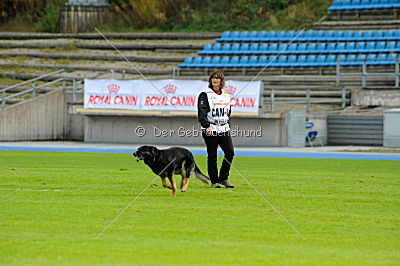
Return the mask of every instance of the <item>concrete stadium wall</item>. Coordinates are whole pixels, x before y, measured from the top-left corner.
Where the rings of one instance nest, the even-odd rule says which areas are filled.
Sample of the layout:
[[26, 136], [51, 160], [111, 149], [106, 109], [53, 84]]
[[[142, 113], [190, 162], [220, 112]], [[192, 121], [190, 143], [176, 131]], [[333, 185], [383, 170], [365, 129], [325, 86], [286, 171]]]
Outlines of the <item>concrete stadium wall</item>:
[[[204, 145], [200, 130], [200, 126], [195, 115], [189, 116], [159, 116], [129, 115], [91, 114], [85, 116], [84, 142], [115, 142], [119, 143], [152, 144], [187, 145]], [[233, 117], [231, 120], [231, 129], [235, 146], [287, 146], [287, 141], [285, 119], [280, 117], [266, 117], [262, 118], [248, 117]]]
[[57, 90], [46, 94], [8, 107], [2, 111], [0, 111], [0, 141], [6, 141], [31, 140], [54, 140], [63, 139], [64, 127], [64, 94], [62, 89]]
[[83, 116], [76, 114], [69, 114], [66, 104], [72, 96], [66, 93], [62, 88], [56, 90], [8, 107], [0, 112], [0, 141], [46, 140], [83, 140]]

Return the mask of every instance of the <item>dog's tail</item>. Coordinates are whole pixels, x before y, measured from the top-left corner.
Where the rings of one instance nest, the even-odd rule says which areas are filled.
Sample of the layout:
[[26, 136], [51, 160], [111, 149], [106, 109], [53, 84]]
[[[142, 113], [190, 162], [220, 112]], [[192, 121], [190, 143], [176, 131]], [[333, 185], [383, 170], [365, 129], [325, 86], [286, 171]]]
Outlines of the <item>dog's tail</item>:
[[211, 184], [211, 182], [210, 178], [203, 174], [200, 170], [196, 164], [195, 164], [193, 169], [191, 173], [195, 177], [201, 181], [206, 184]]

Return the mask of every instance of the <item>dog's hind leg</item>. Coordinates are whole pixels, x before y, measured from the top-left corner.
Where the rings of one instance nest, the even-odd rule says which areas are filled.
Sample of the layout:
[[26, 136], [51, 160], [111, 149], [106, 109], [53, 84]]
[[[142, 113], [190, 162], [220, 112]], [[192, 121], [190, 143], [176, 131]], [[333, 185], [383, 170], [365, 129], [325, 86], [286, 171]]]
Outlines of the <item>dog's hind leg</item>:
[[166, 182], [166, 178], [165, 177], [161, 177], [162, 181], [163, 188], [164, 187], [172, 190], [172, 186]]
[[186, 191], [188, 186], [190, 182], [190, 178], [189, 178], [184, 175], [182, 175], [182, 178], [181, 183], [185, 184], [181, 187], [181, 191], [184, 192]]
[[170, 177], [168, 177], [171, 183], [172, 189], [171, 187], [172, 191], [172, 196], [176, 196], [177, 188], [177, 187], [173, 173]]

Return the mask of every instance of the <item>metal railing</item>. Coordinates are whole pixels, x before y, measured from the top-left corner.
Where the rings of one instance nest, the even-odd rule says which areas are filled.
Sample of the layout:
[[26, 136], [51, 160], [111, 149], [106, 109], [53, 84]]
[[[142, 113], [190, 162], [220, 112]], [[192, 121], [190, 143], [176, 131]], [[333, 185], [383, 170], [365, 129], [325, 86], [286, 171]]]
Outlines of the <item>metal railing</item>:
[[[346, 59], [337, 61], [336, 70], [336, 85], [339, 87], [343, 85], [343, 81], [342, 78], [346, 76], [360, 76], [361, 85], [362, 89], [367, 87], [368, 77], [393, 77], [394, 85], [391, 87], [399, 88], [400, 79], [399, 62], [399, 58], [395, 59], [376, 59], [350, 60]], [[367, 64], [367, 61], [371, 61], [394, 62], [394, 72], [369, 72], [367, 67], [376, 67], [381, 65], [375, 64]], [[343, 67], [342, 62], [356, 62], [354, 61], [362, 62], [361, 65], [361, 71], [353, 72], [345, 72]], [[359, 67], [360, 65], [348, 65], [353, 66]], [[374, 87], [378, 89], [381, 87]], [[383, 86], [386, 88], [389, 86]]]
[[275, 106], [278, 104], [305, 104], [306, 106], [306, 112], [310, 112], [311, 106], [311, 104], [334, 104], [336, 103], [341, 104], [341, 108], [345, 108], [347, 104], [347, 92], [345, 87], [341, 87], [341, 97], [337, 99], [329, 99], [325, 100], [317, 99], [312, 99], [311, 93], [311, 89], [309, 88], [306, 89], [306, 95], [304, 100], [296, 100], [288, 101], [290, 100], [284, 101], [277, 101], [275, 96], [276, 90], [272, 87], [270, 91], [269, 103], [270, 107], [270, 111], [273, 112], [275, 111]]
[[[77, 98], [77, 94], [80, 93], [77, 88], [79, 82], [83, 82], [83, 80], [79, 80], [78, 82], [76, 78], [67, 78], [65, 74], [65, 70], [63, 69], [57, 71], [40, 76], [26, 81], [15, 85], [10, 86], [4, 89], [0, 90], [0, 98], [1, 110], [4, 110], [7, 105], [7, 101], [14, 99], [17, 97], [30, 94], [31, 98], [35, 98], [39, 90], [47, 87], [57, 83], [61, 83], [63, 88], [65, 89], [67, 85], [67, 81], [72, 83], [72, 87], [73, 101], [76, 102]], [[44, 78], [48, 78], [60, 73], [64, 73], [64, 76], [53, 80], [41, 85], [37, 85], [37, 82], [43, 80]], [[19, 92], [14, 93], [10, 95], [11, 91], [25, 85], [30, 83], [30, 88]]]

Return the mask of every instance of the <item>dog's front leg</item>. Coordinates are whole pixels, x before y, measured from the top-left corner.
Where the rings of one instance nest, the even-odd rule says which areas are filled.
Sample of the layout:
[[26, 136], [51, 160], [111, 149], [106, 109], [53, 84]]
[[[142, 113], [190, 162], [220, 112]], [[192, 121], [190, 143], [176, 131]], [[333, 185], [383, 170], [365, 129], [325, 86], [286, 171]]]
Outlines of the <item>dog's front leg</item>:
[[172, 191], [172, 196], [176, 196], [177, 188], [177, 186], [175, 180], [174, 175], [172, 175], [169, 177], [170, 183], [171, 181]]
[[163, 188], [164, 187], [172, 190], [172, 186], [166, 182], [166, 178], [165, 177], [161, 177], [162, 181]]

